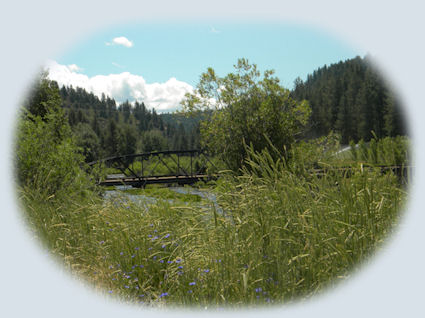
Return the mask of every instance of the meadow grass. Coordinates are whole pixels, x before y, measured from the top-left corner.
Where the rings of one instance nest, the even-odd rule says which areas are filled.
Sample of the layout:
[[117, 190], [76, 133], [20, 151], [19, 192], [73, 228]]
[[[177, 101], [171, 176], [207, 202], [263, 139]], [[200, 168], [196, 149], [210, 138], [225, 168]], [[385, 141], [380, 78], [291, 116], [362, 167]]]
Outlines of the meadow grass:
[[126, 200], [106, 201], [98, 195], [75, 197], [64, 191], [50, 197], [30, 188], [20, 189], [20, 196], [31, 228], [51, 252], [73, 272], [84, 277], [94, 286], [109, 296], [150, 306], [239, 306], [279, 304], [308, 298], [349, 277], [355, 267], [367, 259], [385, 240], [398, 222], [406, 195], [396, 176], [389, 172], [383, 175], [379, 170], [353, 169], [349, 176], [332, 172], [319, 176], [308, 174], [301, 175], [291, 172], [282, 161], [274, 161], [268, 153], [252, 154], [247, 163], [248, 167], [241, 176], [225, 175], [209, 188], [216, 194], [220, 210], [211, 202], [193, 200], [173, 195], [171, 202], [166, 190], [154, 188], [146, 191], [158, 199], [155, 204], [141, 206]]

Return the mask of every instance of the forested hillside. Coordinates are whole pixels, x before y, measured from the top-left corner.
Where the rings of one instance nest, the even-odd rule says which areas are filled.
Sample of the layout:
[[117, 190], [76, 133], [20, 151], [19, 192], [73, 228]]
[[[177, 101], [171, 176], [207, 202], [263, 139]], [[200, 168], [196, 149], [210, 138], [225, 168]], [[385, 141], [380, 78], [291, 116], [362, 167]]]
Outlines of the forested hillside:
[[361, 139], [367, 141], [372, 138], [372, 130], [378, 138], [386, 136], [406, 135], [406, 130], [399, 102], [379, 75], [368, 58], [355, 57], [356, 58], [328, 66], [321, 67], [308, 76], [305, 82], [298, 78], [295, 82], [295, 86], [292, 92], [294, 98], [300, 100], [305, 99], [309, 101], [312, 111], [307, 134], [310, 138], [328, 134], [331, 130], [341, 134], [342, 143], [346, 144], [351, 140], [357, 141]]
[[199, 141], [198, 120], [194, 119], [189, 120], [178, 114], [158, 115], [154, 109], [148, 109], [143, 102], [132, 105], [128, 102], [117, 105], [115, 100], [103, 95], [100, 99], [92, 93], [88, 92], [81, 88], [63, 87], [59, 89], [63, 106], [78, 145], [83, 148], [87, 162], [110, 156], [135, 153], [168, 150], [178, 150], [199, 148]]
[[[346, 145], [352, 140], [357, 142], [361, 139], [368, 142], [374, 134], [378, 137], [404, 135], [406, 131], [400, 104], [371, 64], [367, 58], [356, 57], [352, 59], [316, 69], [304, 82], [298, 78], [290, 95], [297, 101], [307, 100], [311, 108], [311, 115], [303, 136], [308, 139], [325, 135], [333, 131], [341, 135], [341, 142]], [[158, 114], [153, 108], [151, 109], [142, 102], [136, 102], [132, 106], [128, 101], [118, 105], [114, 99], [104, 95], [100, 98], [79, 87], [75, 88], [71, 87], [60, 87], [61, 103], [78, 144], [83, 150], [87, 162], [101, 158], [121, 154], [167, 150], [195, 149], [200, 147], [200, 133], [199, 122], [207, 116], [186, 117], [182, 114], [175, 113]]]

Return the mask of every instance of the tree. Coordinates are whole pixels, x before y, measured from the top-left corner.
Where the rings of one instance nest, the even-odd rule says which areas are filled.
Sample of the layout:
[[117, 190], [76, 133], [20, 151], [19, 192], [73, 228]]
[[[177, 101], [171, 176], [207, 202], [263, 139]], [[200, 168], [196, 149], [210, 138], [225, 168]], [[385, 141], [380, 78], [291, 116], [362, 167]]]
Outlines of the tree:
[[290, 97], [290, 91], [279, 84], [279, 79], [273, 76], [274, 72], [269, 70], [265, 71], [261, 79], [256, 64], [251, 64], [245, 59], [239, 59], [234, 72], [224, 77], [219, 77], [212, 68], [208, 68], [207, 72], [203, 73], [194, 93], [186, 95], [182, 103], [184, 110], [190, 113], [194, 113], [213, 109], [207, 119], [201, 122], [201, 146], [220, 156], [230, 169], [236, 171], [242, 166], [247, 155], [245, 145], [251, 145], [256, 152], [268, 147], [270, 141], [287, 159], [291, 147], [307, 122], [311, 111], [307, 101], [296, 101]]
[[16, 166], [17, 178], [20, 186], [35, 189], [47, 195], [56, 194], [60, 189], [72, 193], [72, 188], [81, 189], [82, 184], [88, 184], [88, 179], [80, 167], [84, 159], [74, 141], [71, 134], [71, 129], [63, 111], [60, 107], [61, 103], [57, 84], [48, 80], [44, 73], [36, 83], [25, 105], [24, 110], [18, 124], [16, 144]]
[[74, 132], [75, 140], [76, 145], [81, 148], [83, 154], [86, 162], [94, 161], [99, 159], [100, 149], [100, 142], [98, 137], [89, 124], [85, 123], [78, 123]]
[[52, 81], [47, 78], [47, 72], [42, 72], [32, 88], [24, 105], [32, 115], [36, 116], [40, 116], [42, 119], [45, 118], [48, 112], [54, 112], [59, 111], [61, 104], [61, 99], [58, 86], [56, 82]]

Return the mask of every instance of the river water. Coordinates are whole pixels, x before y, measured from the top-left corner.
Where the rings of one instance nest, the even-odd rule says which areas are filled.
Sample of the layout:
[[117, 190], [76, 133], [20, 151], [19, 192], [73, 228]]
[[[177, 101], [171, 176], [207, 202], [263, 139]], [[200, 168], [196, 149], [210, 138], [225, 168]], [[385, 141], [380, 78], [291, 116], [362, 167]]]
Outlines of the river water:
[[[158, 201], [158, 198], [142, 194], [135, 194], [127, 193], [124, 191], [119, 191], [122, 190], [132, 189], [132, 186], [117, 186], [115, 190], [109, 190], [105, 191], [104, 195], [104, 199], [108, 201], [113, 201], [119, 204], [125, 205], [130, 201], [144, 207], [148, 207], [149, 205], [154, 204]], [[189, 194], [196, 195], [204, 199], [213, 203], [217, 212], [223, 213], [221, 207], [217, 204], [217, 200], [216, 196], [212, 192], [205, 190], [201, 190], [196, 188], [188, 187], [168, 187], [169, 190], [182, 194]], [[171, 203], [174, 201], [171, 199], [167, 200]]]

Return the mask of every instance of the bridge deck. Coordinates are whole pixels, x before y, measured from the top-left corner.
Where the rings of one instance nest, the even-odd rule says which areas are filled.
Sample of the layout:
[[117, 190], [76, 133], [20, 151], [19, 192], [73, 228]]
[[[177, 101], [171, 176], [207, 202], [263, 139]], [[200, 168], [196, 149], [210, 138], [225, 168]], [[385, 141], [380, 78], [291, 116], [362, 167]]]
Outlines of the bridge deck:
[[143, 187], [149, 184], [169, 184], [176, 183], [181, 185], [186, 184], [192, 184], [199, 181], [206, 181], [211, 180], [216, 178], [216, 176], [203, 174], [199, 174], [197, 175], [183, 175], [175, 176], [177, 175], [160, 176], [138, 177], [110, 178], [99, 182], [99, 185], [104, 186], [130, 185], [134, 187]]

